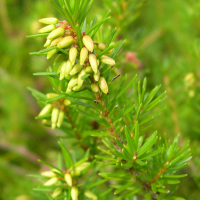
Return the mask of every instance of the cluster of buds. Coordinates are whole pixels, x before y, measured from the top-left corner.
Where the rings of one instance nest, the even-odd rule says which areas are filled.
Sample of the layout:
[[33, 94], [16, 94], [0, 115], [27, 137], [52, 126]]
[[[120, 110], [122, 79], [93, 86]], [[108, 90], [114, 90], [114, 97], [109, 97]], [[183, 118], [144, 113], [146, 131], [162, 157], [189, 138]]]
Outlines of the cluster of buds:
[[[66, 186], [69, 188], [71, 188], [71, 196], [72, 200], [78, 200], [79, 192], [79, 188], [75, 185], [77, 185], [77, 181], [76, 180], [78, 176], [80, 176], [82, 171], [87, 168], [90, 164], [90, 162], [85, 162], [77, 166], [73, 169], [70, 169], [63, 172], [54, 169], [51, 171], [46, 171], [41, 173], [42, 176], [49, 179], [44, 184], [44, 186]], [[58, 187], [51, 193], [52, 198], [56, 198], [58, 197], [63, 193], [64, 187]], [[87, 190], [83, 192], [85, 196], [94, 200], [98, 199], [97, 198], [95, 194], [94, 194], [90, 191]]]
[[[71, 103], [69, 100], [63, 98], [59, 100], [52, 103], [53, 104], [48, 104], [43, 108], [39, 114], [40, 115], [38, 116], [43, 118], [43, 124], [51, 124], [52, 129], [55, 129], [57, 127], [59, 128], [62, 124], [65, 115], [65, 111], [67, 108]], [[47, 93], [47, 98], [50, 99], [55, 97], [59, 95], [55, 93], [49, 93], [48, 95]], [[48, 121], [49, 115], [51, 115], [51, 122], [49, 119]]]
[[[101, 90], [104, 94], [108, 94], [108, 85], [105, 79], [101, 74], [101, 64], [113, 66], [115, 65], [115, 61], [111, 58], [106, 55], [102, 55], [98, 60], [96, 53], [103, 51], [105, 49], [106, 45], [102, 43], [97, 43], [93, 41], [91, 37], [82, 32], [81, 44], [85, 45], [81, 48], [79, 44], [78, 38], [75, 30], [71, 26], [68, 22], [64, 21], [59, 21], [55, 18], [45, 18], [38, 21], [48, 25], [38, 31], [40, 33], [49, 33], [47, 40], [44, 47], [56, 47], [50, 50], [47, 55], [47, 59], [49, 59], [53, 56], [57, 54], [57, 58], [56, 58], [54, 63], [58, 64], [57, 69], [57, 73], [59, 74], [60, 80], [69, 79], [69, 81], [66, 89], [66, 93], [73, 91], [77, 92], [83, 90], [88, 83], [91, 89], [95, 94]], [[62, 49], [69, 53], [67, 55], [58, 49]], [[85, 77], [90, 79], [90, 81], [85, 81]], [[107, 53], [110, 54], [111, 50]]]

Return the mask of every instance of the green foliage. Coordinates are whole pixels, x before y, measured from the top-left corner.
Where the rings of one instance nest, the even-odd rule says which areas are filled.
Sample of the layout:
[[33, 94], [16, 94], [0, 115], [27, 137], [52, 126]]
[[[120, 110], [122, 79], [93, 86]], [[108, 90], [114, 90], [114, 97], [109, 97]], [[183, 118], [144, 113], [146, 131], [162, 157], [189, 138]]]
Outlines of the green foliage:
[[[69, 55], [70, 60], [69, 44], [58, 45], [66, 38], [61, 39], [57, 46], [49, 47], [36, 53], [39, 55], [47, 54], [47, 60], [49, 53], [56, 49], [55, 54], [59, 53], [54, 63], [54, 67], [48, 72], [33, 73], [37, 76], [49, 76], [55, 93], [45, 95], [33, 89], [29, 89], [41, 104], [45, 105], [38, 118], [45, 119], [43, 123], [49, 125], [49, 118], [51, 118], [52, 128], [58, 127], [65, 123], [71, 125], [71, 131], [60, 128], [67, 134], [62, 138], [73, 138], [79, 140], [74, 144], [82, 146], [85, 151], [82, 141], [90, 140], [87, 144], [87, 148], [94, 148], [92, 152], [86, 152], [88, 159], [93, 160], [86, 169], [78, 171], [78, 164], [74, 164], [70, 155], [62, 142], [59, 142], [65, 162], [66, 170], [64, 172], [56, 167], [43, 161], [39, 161], [59, 171], [48, 172], [56, 174], [40, 188], [35, 191], [48, 192], [53, 189], [52, 197], [48, 195], [49, 199], [53, 199], [57, 197], [60, 199], [72, 198], [72, 200], [85, 198], [82, 194], [93, 199], [99, 198], [93, 193], [89, 192], [89, 196], [81, 189], [90, 189], [109, 180], [116, 181], [116, 184], [109, 184], [112, 190], [105, 191], [103, 194], [109, 194], [114, 188], [114, 194], [119, 197], [115, 199], [126, 199], [137, 194], [144, 197], [150, 193], [153, 199], [168, 196], [169, 191], [165, 189], [167, 184], [179, 184], [178, 178], [184, 177], [186, 175], [175, 175], [175, 172], [185, 166], [187, 161], [191, 159], [190, 152], [187, 148], [179, 149], [178, 145], [179, 137], [176, 137], [174, 141], [171, 145], [167, 140], [158, 139], [156, 131], [146, 138], [142, 132], [148, 129], [153, 120], [163, 109], [153, 112], [154, 108], [162, 102], [165, 98], [165, 92], [155, 97], [161, 86], [157, 86], [147, 94], [147, 81], [145, 77], [142, 84], [136, 81], [136, 74], [129, 82], [125, 75], [119, 87], [114, 89], [107, 94], [109, 86], [118, 76], [109, 81], [111, 74], [110, 70], [99, 71], [100, 76], [105, 76], [104, 82], [97, 81], [100, 79], [92, 78], [90, 73], [85, 72], [82, 77], [81, 83], [79, 77], [90, 64], [95, 74], [98, 68], [98, 66], [102, 56], [108, 55], [110, 50], [112, 50], [111, 57], [107, 57], [102, 68], [106, 68], [106, 64], [115, 63], [113, 59], [120, 50], [124, 43], [119, 43], [117, 49], [115, 45], [109, 46], [114, 38], [117, 29], [113, 30], [107, 40], [103, 50], [99, 55], [97, 47], [94, 51], [93, 45], [100, 45], [92, 41], [89, 35], [94, 39], [96, 34], [101, 26], [109, 17], [104, 17], [101, 21], [97, 22], [96, 18], [90, 22], [90, 27], [87, 31], [86, 18], [87, 14], [91, 6], [92, 2], [70, 1], [59, 1], [60, 7], [55, 2], [51, 1], [55, 8], [61, 12], [66, 18], [69, 24], [65, 25], [66, 22], [57, 21], [62, 24], [57, 27], [68, 29], [69, 34], [76, 38], [73, 45], [80, 56], [80, 59], [84, 59], [83, 70], [78, 73], [78, 82], [74, 82], [77, 76], [68, 75], [73, 67], [70, 70], [67, 75], [62, 75], [70, 66], [66, 69], [63, 64], [65, 62], [64, 56]], [[79, 183], [74, 177], [83, 174], [96, 163], [97, 159], [96, 167], [101, 172], [97, 174], [104, 179], [88, 185], [88, 182]], [[99, 123], [100, 127], [97, 129], [90, 130], [84, 116]], [[92, 54], [93, 58], [89, 58], [89, 63], [85, 58], [86, 54], [82, 54], [83, 44]], [[89, 86], [91, 83], [98, 84], [101, 91], [94, 93]], [[72, 92], [72, 88], [77, 84], [83, 84], [88, 85], [80, 90]], [[134, 87], [131, 93], [135, 98], [128, 97], [124, 98], [126, 92], [130, 86]], [[94, 141], [93, 137], [98, 137], [98, 148], [93, 145]], [[54, 36], [59, 28], [50, 33], [47, 38]], [[61, 121], [59, 116], [62, 111], [65, 116]], [[79, 62], [76, 54], [73, 61]], [[95, 169], [91, 169], [91, 173], [95, 174]], [[100, 58], [97, 62], [95, 55]], [[145, 189], [145, 193], [142, 193], [142, 189]], [[78, 163], [85, 161], [85, 158]], [[61, 57], [61, 61], [56, 61]], [[107, 171], [107, 166], [111, 168]], [[105, 197], [101, 195], [101, 199]], [[86, 31], [81, 33], [82, 30]]]
[[[9, 9], [5, 13], [5, 0], [0, 3], [2, 20], [6, 22], [1, 24], [3, 28], [0, 32], [2, 53], [1, 58], [1, 87], [2, 101], [0, 105], [2, 141], [0, 143], [1, 160], [0, 167], [2, 174], [0, 181], [1, 199], [54, 199], [52, 195], [61, 191], [57, 199], [71, 199], [71, 193], [78, 188], [80, 199], [135, 199], [198, 199], [199, 193], [199, 178], [198, 174], [199, 164], [198, 156], [199, 136], [199, 75], [197, 64], [199, 60], [198, 24], [199, 18], [198, 13], [199, 3], [187, 0], [186, 2], [174, 2], [173, 7], [170, 2], [148, 1], [113, 1], [50, 0], [51, 4], [47, 1], [22, 1], [18, 3], [10, 0], [6, 2]], [[75, 62], [79, 62], [80, 49], [85, 45], [82, 39], [84, 34], [89, 35], [95, 43], [94, 53], [98, 59], [105, 55], [115, 60], [116, 66], [111, 66], [101, 63], [100, 75], [105, 78], [109, 89], [109, 94], [105, 95], [99, 86], [99, 93], [94, 93], [90, 86], [93, 81], [93, 73], [83, 75], [79, 80], [86, 86], [79, 91], [66, 92], [69, 82], [73, 78], [70, 74], [61, 80], [57, 70], [62, 62], [57, 59], [53, 62], [54, 57], [47, 62], [44, 58], [53, 50], [68, 59], [69, 55], [69, 48], [52, 47], [40, 48], [49, 33], [35, 34], [42, 26], [35, 21], [41, 17], [55, 16], [68, 21], [77, 37], [77, 42], [75, 46], [79, 51]], [[39, 109], [28, 92], [24, 92], [27, 85], [31, 85], [28, 89], [36, 99], [41, 109], [49, 105], [60, 107], [60, 117], [64, 110], [64, 117], [57, 125], [57, 130], [51, 130], [53, 109], [44, 115], [38, 115]], [[59, 180], [54, 186], [43, 186], [50, 179], [40, 175], [24, 176], [29, 173], [38, 173], [51, 170]], [[91, 163], [76, 176], [75, 169], [83, 163]], [[73, 187], [64, 177], [68, 173], [73, 177]], [[105, 44], [104, 50], [97, 49], [99, 43]], [[27, 52], [35, 51], [38, 46], [40, 50], [28, 56]], [[193, 154], [193, 158], [189, 166], [185, 167]], [[13, 27], [9, 27], [9, 15]], [[188, 139], [190, 139], [191, 154], [189, 147]], [[27, 33], [34, 34], [24, 38]], [[35, 158], [40, 158], [38, 163]], [[30, 78], [33, 72], [34, 78]]]

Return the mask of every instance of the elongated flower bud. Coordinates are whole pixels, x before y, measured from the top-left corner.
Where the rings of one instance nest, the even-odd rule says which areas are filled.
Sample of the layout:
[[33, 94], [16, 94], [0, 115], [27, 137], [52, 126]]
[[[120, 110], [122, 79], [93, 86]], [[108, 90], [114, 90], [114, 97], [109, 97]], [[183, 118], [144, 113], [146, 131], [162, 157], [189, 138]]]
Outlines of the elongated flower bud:
[[76, 74], [82, 70], [83, 66], [81, 65], [79, 64], [81, 63], [77, 63], [70, 72], [69, 74], [72, 76]]
[[71, 176], [74, 176], [72, 177], [76, 176], [80, 176], [81, 175], [80, 171], [73, 170], [72, 172], [71, 170]]
[[91, 67], [92, 66], [87, 66], [85, 70], [87, 74], [88, 73], [90, 73], [88, 74], [93, 73], [93, 71]]
[[44, 45], [45, 48], [49, 46], [50, 46], [51, 42], [51, 40], [47, 39], [46, 43]]
[[97, 84], [91, 84], [91, 90], [95, 93], [99, 92], [99, 88]]
[[[38, 29], [38, 33], [47, 33], [52, 31], [57, 27], [54, 25], [50, 25], [46, 26], [42, 28], [39, 30]], [[49, 39], [49, 38], [48, 37], [48, 39]]]
[[63, 27], [59, 27], [57, 28], [50, 33], [47, 38], [47, 39], [51, 39], [52, 40], [59, 37], [63, 36], [65, 32], [65, 29]]
[[89, 61], [93, 71], [95, 72], [93, 73], [97, 73], [98, 67], [96, 56], [94, 54], [90, 54], [89, 57]]
[[93, 76], [95, 81], [99, 81], [100, 75], [100, 71], [98, 69], [97, 74], [96, 72]]
[[81, 50], [80, 55], [80, 64], [83, 65], [88, 56], [88, 52], [87, 48], [83, 47]]
[[65, 66], [67, 61], [63, 61], [58, 68], [57, 73], [60, 74], [61, 72], [61, 68], [62, 70], [63, 66]]
[[67, 36], [65, 37], [59, 42], [57, 46], [60, 48], [65, 48], [71, 45], [72, 43], [73, 45], [74, 40], [72, 36]]
[[73, 47], [71, 49], [70, 47], [69, 54], [69, 59], [72, 64], [73, 66], [76, 60], [77, 54], [78, 53], [77, 48]]
[[53, 17], [49, 17], [51, 18], [45, 18], [39, 19], [39, 22], [45, 24], [57, 24], [58, 23], [58, 19]]
[[99, 86], [103, 93], [107, 94], [108, 92], [108, 86], [106, 81], [104, 77], [100, 77], [99, 82]]
[[72, 88], [67, 88], [66, 93], [68, 93], [72, 91]]
[[111, 65], [115, 65], [115, 61], [111, 58], [107, 56], [103, 55], [102, 57], [101, 55], [100, 61], [105, 64], [113, 66]]
[[83, 90], [85, 87], [85, 85], [78, 85], [76, 86], [75, 86], [71, 89], [76, 92]]
[[84, 69], [82, 69], [80, 73], [78, 75], [78, 85], [81, 86], [82, 86], [82, 85], [84, 81], [82, 78], [86, 73]]
[[97, 200], [98, 199], [96, 195], [90, 191], [89, 190], [85, 190], [87, 191], [84, 191], [84, 195], [89, 198], [93, 200]]
[[68, 60], [66, 63], [65, 73], [65, 77], [67, 77], [71, 71], [73, 66], [72, 65], [70, 61]]
[[72, 187], [71, 192], [71, 196], [72, 200], [78, 200], [78, 188], [76, 187]]
[[58, 118], [59, 114], [59, 109], [57, 108], [53, 108], [51, 120], [52, 123], [57, 123]]
[[57, 188], [53, 191], [52, 196], [52, 198], [55, 198], [59, 196], [62, 192], [62, 188]]
[[99, 50], [103, 51], [105, 49], [106, 45], [102, 43], [99, 43], [97, 47], [98, 47]]
[[52, 178], [46, 182], [45, 181], [44, 186], [52, 186], [57, 184], [58, 180], [58, 178], [56, 177], [54, 177]]
[[90, 164], [90, 162], [85, 162], [81, 164], [76, 167], [75, 170], [75, 171], [79, 172], [78, 171], [80, 172], [87, 168]]
[[65, 106], [69, 106], [71, 103], [71, 101], [66, 99], [65, 98], [64, 103]]
[[60, 71], [60, 78], [58, 79], [63, 80], [65, 78], [66, 64], [67, 63], [64, 63], [61, 68]]
[[60, 127], [62, 124], [64, 117], [65, 113], [64, 115], [64, 111], [60, 111], [59, 114], [57, 123], [57, 127]]
[[72, 187], [72, 178], [70, 174], [68, 173], [66, 173], [64, 177], [65, 180], [67, 184], [71, 187]]
[[85, 35], [83, 38], [83, 43], [87, 49], [91, 52], [93, 52], [94, 48], [94, 44], [93, 41], [90, 36]]
[[49, 59], [55, 55], [58, 51], [57, 49], [54, 49], [50, 51], [47, 53], [47, 59]]
[[46, 95], [48, 99], [54, 98], [60, 95], [57, 94], [55, 93], [49, 93]]
[[52, 109], [52, 105], [50, 104], [49, 104], [45, 106], [41, 111], [38, 116], [41, 116], [46, 115], [50, 113]]
[[64, 37], [60, 37], [55, 39], [51, 42], [50, 46], [53, 47], [51, 46], [56, 46], [63, 38]]
[[61, 172], [58, 170], [54, 168], [52, 170], [56, 175], [56, 173], [60, 174]]
[[50, 178], [56, 177], [56, 174], [51, 171], [44, 171], [46, 172], [42, 172], [41, 175], [45, 177]]
[[52, 123], [51, 126], [52, 129], [55, 129], [56, 127], [56, 123]]
[[75, 76], [69, 81], [68, 86], [68, 88], [71, 88], [77, 85], [78, 81], [78, 77], [76, 76]]

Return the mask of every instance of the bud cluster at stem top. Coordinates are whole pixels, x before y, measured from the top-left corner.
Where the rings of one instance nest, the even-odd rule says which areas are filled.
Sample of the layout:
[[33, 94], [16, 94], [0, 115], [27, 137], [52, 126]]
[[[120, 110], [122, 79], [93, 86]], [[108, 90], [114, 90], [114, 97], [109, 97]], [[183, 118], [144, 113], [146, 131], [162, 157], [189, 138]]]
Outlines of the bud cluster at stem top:
[[[59, 76], [60, 81], [65, 80], [67, 81], [66, 91], [61, 91], [67, 93], [73, 91], [77, 92], [84, 90], [87, 85], [94, 93], [101, 92], [107, 95], [108, 91], [108, 85], [106, 81], [101, 72], [102, 69], [101, 64], [109, 65], [111, 66], [115, 65], [115, 61], [107, 55], [102, 55], [97, 59], [98, 54], [105, 50], [106, 45], [102, 43], [98, 43], [94, 42], [90, 36], [82, 33], [81, 41], [78, 41], [77, 33], [71, 26], [68, 22], [64, 21], [60, 21], [55, 18], [45, 18], [38, 21], [48, 25], [37, 31], [40, 33], [49, 33], [44, 47], [48, 48], [47, 59], [51, 59], [54, 55], [58, 55], [57, 56], [53, 64], [57, 67], [57, 72]], [[113, 50], [109, 50], [106, 54], [110, 54]], [[81, 49], [80, 43], [84, 45]]]

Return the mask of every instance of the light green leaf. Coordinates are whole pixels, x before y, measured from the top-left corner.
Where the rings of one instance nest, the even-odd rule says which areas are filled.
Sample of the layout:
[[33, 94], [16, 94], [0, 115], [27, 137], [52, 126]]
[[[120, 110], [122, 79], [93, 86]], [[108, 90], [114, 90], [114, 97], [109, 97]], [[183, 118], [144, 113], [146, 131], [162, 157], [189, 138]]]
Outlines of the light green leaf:
[[131, 181], [122, 186], [113, 193], [116, 195], [122, 192], [132, 185], [133, 185], [133, 183], [135, 182]]
[[157, 132], [157, 131], [153, 133], [147, 140], [144, 144], [138, 151], [138, 157], [142, 155], [146, 152], [153, 146], [156, 141], [157, 137], [156, 138]]
[[125, 134], [127, 143], [131, 154], [133, 155], [136, 151], [135, 145], [134, 144], [133, 139], [130, 134], [130, 131], [129, 131], [127, 126], [125, 126]]
[[65, 162], [66, 168], [68, 169], [73, 168], [73, 162], [71, 157], [67, 150], [63, 145], [60, 140], [58, 143], [60, 145], [63, 155]]

